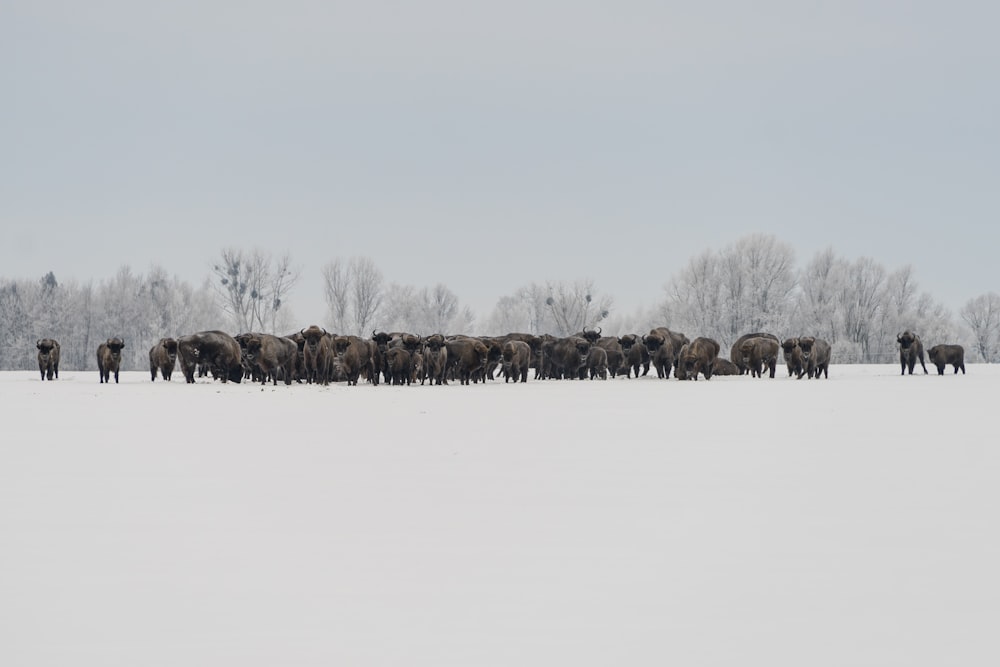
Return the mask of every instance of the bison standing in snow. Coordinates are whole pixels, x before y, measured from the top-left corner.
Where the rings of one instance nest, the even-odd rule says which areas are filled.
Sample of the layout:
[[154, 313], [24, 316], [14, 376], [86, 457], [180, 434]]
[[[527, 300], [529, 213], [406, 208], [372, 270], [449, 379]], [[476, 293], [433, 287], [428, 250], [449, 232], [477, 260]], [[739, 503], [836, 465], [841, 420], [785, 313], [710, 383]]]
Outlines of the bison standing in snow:
[[38, 350], [37, 359], [42, 381], [58, 378], [58, 370], [60, 354], [60, 345], [56, 340], [49, 338], [37, 340], [36, 347]]
[[158, 370], [164, 381], [169, 381], [176, 364], [177, 350], [177, 340], [169, 338], [162, 338], [150, 349], [149, 354], [151, 381], [155, 381]]
[[115, 337], [109, 338], [98, 346], [97, 353], [97, 360], [100, 377], [100, 383], [109, 383], [111, 374], [113, 373], [116, 385], [119, 380], [119, 374], [121, 359], [121, 351], [125, 345], [124, 341], [121, 338]]
[[954, 373], [957, 374], [960, 368], [964, 376], [965, 373], [964, 356], [964, 348], [960, 345], [936, 345], [928, 350], [928, 358], [937, 368], [939, 375], [943, 375], [946, 366], [951, 364], [954, 368]]

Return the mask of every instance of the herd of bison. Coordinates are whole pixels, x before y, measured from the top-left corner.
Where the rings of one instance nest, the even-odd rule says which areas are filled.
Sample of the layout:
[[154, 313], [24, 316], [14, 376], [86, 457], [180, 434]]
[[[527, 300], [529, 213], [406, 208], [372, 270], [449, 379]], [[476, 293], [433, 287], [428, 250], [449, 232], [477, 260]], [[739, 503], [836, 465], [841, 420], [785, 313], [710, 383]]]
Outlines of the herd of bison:
[[[149, 351], [151, 380], [170, 380], [178, 359], [187, 383], [208, 375], [223, 382], [249, 379], [263, 383], [272, 382], [322, 384], [341, 382], [356, 386], [361, 378], [373, 384], [408, 385], [412, 383], [447, 384], [450, 379], [468, 384], [502, 376], [506, 382], [526, 382], [531, 369], [534, 379], [587, 379], [646, 375], [653, 366], [658, 377], [697, 380], [699, 374], [708, 380], [714, 375], [775, 376], [778, 357], [782, 355], [789, 377], [827, 378], [832, 347], [822, 338], [806, 336], [782, 340], [769, 333], [748, 333], [733, 343], [728, 360], [720, 356], [720, 344], [709, 337], [690, 339], [665, 327], [653, 328], [647, 335], [602, 336], [600, 328], [565, 337], [514, 333], [497, 337], [453, 336], [374, 332], [371, 338], [332, 334], [314, 325], [286, 337], [253, 332], [233, 336], [217, 329], [158, 341]], [[118, 382], [124, 339], [111, 337], [96, 348], [100, 383]], [[923, 344], [917, 335], [907, 330], [897, 336], [902, 374], [912, 374], [917, 361], [927, 374]], [[965, 374], [964, 349], [959, 345], [935, 345], [926, 355], [942, 376], [947, 365]], [[37, 357], [42, 380], [58, 378], [60, 346], [53, 338], [37, 340]]]

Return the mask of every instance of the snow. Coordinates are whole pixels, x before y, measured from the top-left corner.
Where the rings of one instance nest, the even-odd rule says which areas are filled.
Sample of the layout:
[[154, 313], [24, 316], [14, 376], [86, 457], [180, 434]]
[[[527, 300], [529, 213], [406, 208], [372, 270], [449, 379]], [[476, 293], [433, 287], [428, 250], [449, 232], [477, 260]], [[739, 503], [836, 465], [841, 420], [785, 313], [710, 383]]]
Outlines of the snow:
[[0, 372], [0, 398], [6, 426], [0, 451], [0, 664], [13, 666], [376, 665], [432, 666], [553, 665], [994, 665], [1000, 657], [994, 633], [1000, 619], [1000, 542], [995, 519], [1000, 497], [996, 417], [1000, 367], [968, 365], [968, 375], [899, 376], [899, 366], [833, 366], [828, 380], [762, 379], [723, 376], [691, 383], [653, 378], [432, 387], [247, 385], [150, 380], [146, 372], [122, 372], [120, 385], [99, 385], [97, 372], [64, 372], [52, 383], [28, 372]]

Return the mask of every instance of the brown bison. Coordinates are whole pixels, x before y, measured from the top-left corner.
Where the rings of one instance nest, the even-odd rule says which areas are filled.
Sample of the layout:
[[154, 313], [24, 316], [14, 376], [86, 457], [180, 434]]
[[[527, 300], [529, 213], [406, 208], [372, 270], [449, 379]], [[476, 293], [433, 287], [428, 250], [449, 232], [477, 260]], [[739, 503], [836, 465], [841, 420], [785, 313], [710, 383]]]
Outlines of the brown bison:
[[373, 330], [371, 340], [374, 344], [375, 352], [373, 362], [376, 373], [381, 373], [386, 383], [391, 383], [392, 379], [392, 371], [386, 359], [386, 355], [390, 342], [393, 338], [393, 334]]
[[425, 378], [429, 380], [431, 385], [447, 384], [448, 351], [445, 338], [440, 334], [433, 334], [423, 339], [423, 353], [424, 371], [421, 381], [423, 385]]
[[770, 338], [780, 345], [780, 340], [772, 334], [761, 332], [756, 332], [741, 335], [731, 348], [730, 359], [739, 369], [741, 375], [747, 373], [749, 369], [744, 364], [741, 349], [744, 342], [752, 338]]
[[626, 334], [619, 338], [624, 358], [622, 363], [627, 377], [631, 378], [633, 372], [636, 378], [640, 377], [640, 366], [643, 369], [641, 375], [646, 375], [650, 368], [650, 359], [648, 351], [645, 345], [641, 344], [638, 334]]
[[176, 364], [177, 352], [177, 341], [173, 338], [162, 338], [150, 349], [149, 354], [151, 381], [155, 381], [158, 370], [164, 381], [169, 381]]
[[606, 350], [599, 346], [595, 345], [590, 348], [586, 367], [589, 373], [589, 378], [592, 380], [596, 378], [607, 380], [608, 376], [608, 354]]
[[489, 349], [480, 339], [462, 336], [446, 340], [447, 358], [449, 370], [457, 377], [462, 385], [469, 385], [474, 376], [478, 378], [478, 373], [484, 370], [489, 356]]
[[295, 367], [295, 382], [300, 383], [306, 378], [306, 374], [304, 360], [304, 350], [305, 340], [301, 332], [294, 332], [285, 336], [296, 343], [297, 347], [297, 355]]
[[233, 336], [218, 330], [209, 330], [183, 336], [177, 339], [178, 356], [181, 370], [187, 383], [195, 383], [195, 371], [200, 367], [210, 370], [214, 376], [224, 383], [231, 381], [239, 384], [244, 376], [240, 346]]
[[423, 355], [420, 351], [410, 352], [410, 374], [411, 382], [423, 382], [424, 372], [424, 366]]
[[542, 337], [531, 334], [512, 332], [503, 337], [504, 341], [516, 340], [524, 342], [528, 344], [531, 352], [531, 356], [528, 367], [536, 369], [536, 380], [542, 365], [541, 357]]
[[802, 376], [804, 369], [801, 350], [798, 338], [788, 338], [782, 344], [783, 356], [789, 378], [793, 375]]
[[60, 345], [56, 340], [50, 338], [40, 339], [35, 343], [38, 350], [37, 359], [42, 382], [43, 381], [58, 378], [58, 370], [60, 354]]
[[531, 351], [529, 343], [520, 340], [507, 340], [502, 347], [502, 368], [506, 383], [512, 380], [516, 382], [526, 382], [531, 361]]
[[309, 384], [315, 383], [325, 385], [329, 384], [332, 374], [332, 365], [334, 353], [332, 346], [332, 337], [325, 330], [316, 325], [312, 325], [299, 331], [303, 339], [303, 364], [306, 381]]
[[764, 368], [769, 371], [769, 376], [772, 380], [775, 376], [779, 345], [777, 339], [773, 337], [758, 336], [745, 339], [740, 347], [742, 366], [748, 370], [753, 377], [763, 377]]
[[593, 329], [588, 330], [585, 326], [583, 330], [572, 335], [586, 339], [591, 345], [595, 345], [601, 337], [601, 328]]
[[585, 376], [587, 361], [589, 356], [591, 345], [587, 339], [575, 336], [562, 337], [543, 343], [543, 352], [546, 362], [545, 377], [569, 379], [577, 379]]
[[100, 377], [100, 383], [110, 383], [110, 374], [114, 374], [115, 383], [119, 382], [119, 374], [121, 359], [121, 351], [125, 345], [124, 341], [121, 338], [116, 337], [108, 339], [97, 347], [97, 360]]
[[939, 375], [944, 375], [944, 370], [947, 365], [952, 365], [954, 368], [954, 373], [957, 374], [960, 368], [964, 376], [965, 373], [964, 356], [964, 348], [960, 345], [937, 345], [927, 350], [928, 358], [935, 367], [936, 365]]
[[663, 379], [669, 378], [671, 369], [674, 365], [675, 355], [669, 329], [662, 327], [651, 329], [649, 334], [642, 337], [642, 342], [648, 351], [650, 362], [656, 370], [658, 378]]
[[924, 351], [922, 343], [919, 336], [907, 330], [902, 333], [897, 335], [897, 339], [900, 355], [901, 371], [901, 375], [908, 373], [912, 375], [917, 360], [919, 360], [925, 374], [929, 374], [924, 361]]
[[336, 355], [342, 372], [346, 377], [348, 385], [357, 386], [359, 378], [364, 374], [376, 386], [379, 382], [379, 370], [375, 368], [376, 346], [375, 341], [367, 341], [357, 336], [349, 335], [335, 337], [333, 342]]
[[807, 337], [798, 338], [804, 370], [798, 376], [798, 380], [805, 376], [818, 379], [822, 373], [824, 378], [828, 378], [828, 368], [831, 356], [831, 348], [828, 342], [821, 338]]
[[384, 362], [385, 366], [388, 370], [388, 382], [395, 386], [406, 385], [410, 385], [412, 372], [411, 365], [411, 355], [406, 349], [400, 346], [386, 349], [384, 356]]
[[712, 375], [728, 376], [729, 375], [739, 375], [741, 370], [731, 361], [722, 357], [717, 357], [712, 366]]
[[607, 366], [610, 376], [613, 378], [623, 370], [624, 355], [622, 347], [618, 338], [614, 336], [602, 337], [598, 340], [596, 345], [600, 347], [606, 351], [607, 359]]
[[258, 333], [253, 335], [247, 340], [245, 356], [250, 368], [257, 371], [256, 377], [265, 385], [270, 378], [275, 387], [280, 376], [285, 385], [290, 385], [294, 376], [297, 353], [297, 344], [290, 338]]
[[706, 337], [697, 337], [683, 348], [678, 367], [683, 379], [696, 380], [699, 372], [708, 380], [712, 377], [713, 364], [719, 353], [720, 347], [717, 341]]

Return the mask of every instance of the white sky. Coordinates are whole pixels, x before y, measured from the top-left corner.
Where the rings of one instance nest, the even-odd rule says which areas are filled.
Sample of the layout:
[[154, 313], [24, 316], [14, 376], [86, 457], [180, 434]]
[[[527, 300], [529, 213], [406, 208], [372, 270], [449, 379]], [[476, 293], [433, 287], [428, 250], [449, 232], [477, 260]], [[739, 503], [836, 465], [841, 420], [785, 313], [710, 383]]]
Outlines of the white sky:
[[849, 260], [868, 255], [892, 269], [912, 263], [921, 288], [955, 310], [967, 299], [1000, 288], [993, 267], [998, 206], [995, 177], [1000, 170], [998, 5], [984, 2], [690, 3], [507, 2], [497, 6], [434, 0], [420, 3], [294, 2], [52, 2], [6, 3], [0, 11], [0, 224], [0, 276], [105, 279], [125, 263], [144, 273], [153, 262], [197, 284], [225, 246], [289, 252], [304, 271], [291, 303], [302, 322], [322, 317], [321, 266], [334, 257], [371, 256], [390, 281], [420, 286], [443, 282], [482, 317], [505, 295], [529, 281], [591, 279], [625, 311], [661, 300], [663, 283], [693, 255], [757, 232], [774, 235], [794, 246], [800, 266], [827, 245]]

